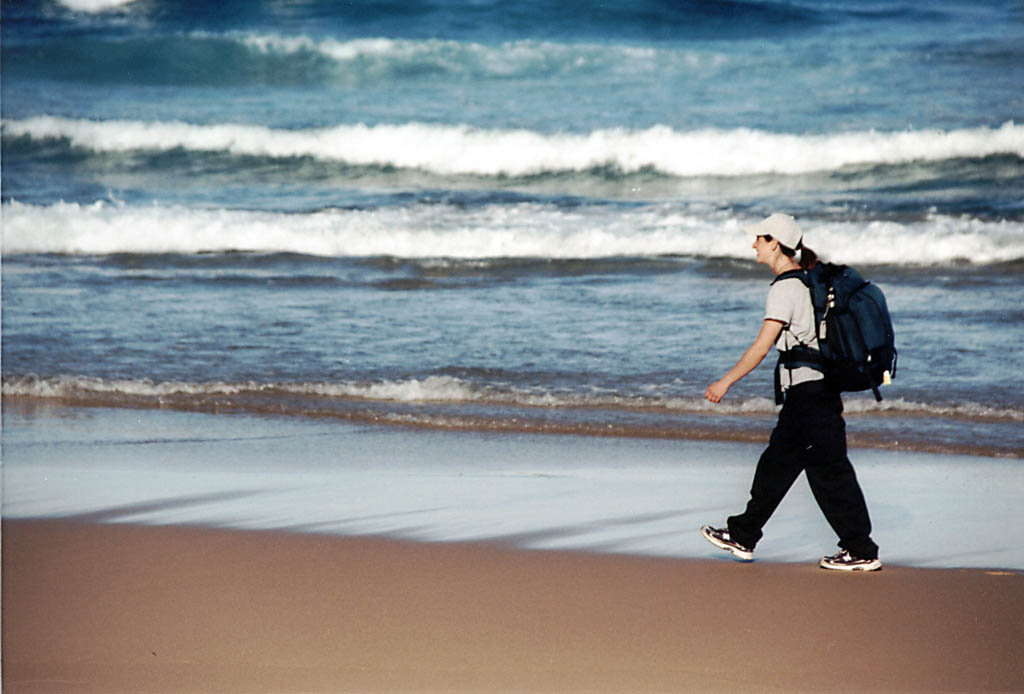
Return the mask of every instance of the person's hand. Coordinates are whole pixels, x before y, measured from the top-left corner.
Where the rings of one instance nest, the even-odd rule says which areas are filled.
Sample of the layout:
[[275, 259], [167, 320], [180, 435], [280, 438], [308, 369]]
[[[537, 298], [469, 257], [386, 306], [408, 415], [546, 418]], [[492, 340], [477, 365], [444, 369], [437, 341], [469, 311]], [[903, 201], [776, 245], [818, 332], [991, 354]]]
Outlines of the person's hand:
[[708, 386], [704, 394], [705, 399], [713, 403], [719, 403], [728, 391], [730, 386], [720, 379]]

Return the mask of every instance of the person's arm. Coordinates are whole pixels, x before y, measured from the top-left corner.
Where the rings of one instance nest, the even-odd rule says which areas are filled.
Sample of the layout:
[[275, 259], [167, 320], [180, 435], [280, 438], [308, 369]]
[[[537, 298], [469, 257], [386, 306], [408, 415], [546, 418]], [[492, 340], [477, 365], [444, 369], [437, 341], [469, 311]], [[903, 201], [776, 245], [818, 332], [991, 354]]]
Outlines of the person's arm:
[[753, 343], [745, 352], [736, 364], [731, 368], [727, 374], [707, 387], [704, 397], [713, 403], [718, 403], [733, 385], [757, 367], [774, 346], [784, 326], [782, 322], [767, 318], [762, 324], [759, 334]]

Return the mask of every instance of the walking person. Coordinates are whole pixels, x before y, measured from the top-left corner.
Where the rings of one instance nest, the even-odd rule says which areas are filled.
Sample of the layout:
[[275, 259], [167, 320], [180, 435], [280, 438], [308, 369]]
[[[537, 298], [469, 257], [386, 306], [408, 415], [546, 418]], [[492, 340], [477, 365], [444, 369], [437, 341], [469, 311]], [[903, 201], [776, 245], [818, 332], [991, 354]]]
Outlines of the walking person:
[[745, 230], [753, 235], [757, 261], [771, 269], [776, 277], [768, 291], [765, 316], [756, 339], [725, 376], [706, 387], [705, 399], [718, 404], [732, 386], [759, 365], [775, 345], [780, 353], [780, 362], [776, 369], [776, 390], [782, 394], [782, 407], [768, 446], [758, 461], [745, 512], [729, 517], [725, 528], [702, 526], [701, 533], [711, 543], [743, 561], [752, 561], [754, 549], [763, 536], [763, 528], [801, 472], [805, 471], [813, 496], [839, 539], [840, 552], [820, 559], [821, 568], [850, 571], [873, 571], [881, 568], [877, 546], [871, 539], [871, 525], [866, 503], [848, 456], [841, 394], [829, 387], [813, 356], [818, 347], [814, 314], [809, 291], [798, 275], [781, 276], [792, 271], [809, 269], [818, 261], [814, 252], [802, 245], [803, 235], [792, 216], [776, 213]]

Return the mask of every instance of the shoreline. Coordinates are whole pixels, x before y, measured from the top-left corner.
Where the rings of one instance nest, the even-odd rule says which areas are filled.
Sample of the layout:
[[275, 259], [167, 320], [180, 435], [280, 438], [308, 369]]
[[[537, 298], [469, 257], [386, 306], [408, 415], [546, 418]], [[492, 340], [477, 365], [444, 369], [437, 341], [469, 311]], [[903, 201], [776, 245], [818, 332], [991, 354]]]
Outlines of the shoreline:
[[840, 574], [805, 565], [599, 555], [573, 551], [523, 550], [492, 542], [430, 543], [261, 531], [87, 523], [77, 520], [3, 520], [3, 683], [9, 692], [135, 691], [157, 692], [396, 691], [1019, 691], [1024, 682], [1018, 649], [1024, 637], [1024, 574], [1010, 571], [887, 568], [875, 574]]

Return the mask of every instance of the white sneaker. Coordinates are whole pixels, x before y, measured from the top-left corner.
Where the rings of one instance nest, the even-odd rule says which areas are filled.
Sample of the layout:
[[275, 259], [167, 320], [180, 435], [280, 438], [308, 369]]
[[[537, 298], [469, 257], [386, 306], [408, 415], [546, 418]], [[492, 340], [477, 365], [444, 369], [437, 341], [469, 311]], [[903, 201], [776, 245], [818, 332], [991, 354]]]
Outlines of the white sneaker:
[[834, 555], [823, 557], [820, 561], [820, 567], [824, 569], [847, 571], [876, 571], [882, 569], [882, 562], [878, 559], [862, 559], [853, 557], [848, 551], [844, 550]]
[[730, 538], [728, 529], [718, 529], [705, 525], [701, 527], [701, 532], [705, 539], [712, 544], [733, 554], [738, 560], [748, 562], [753, 560], [753, 550], [742, 545]]

